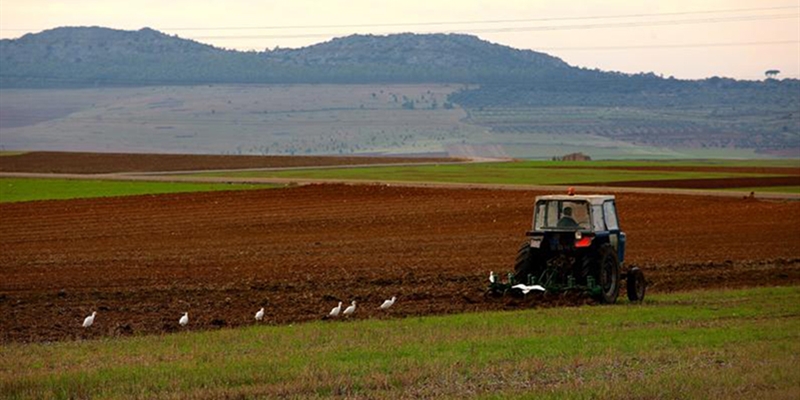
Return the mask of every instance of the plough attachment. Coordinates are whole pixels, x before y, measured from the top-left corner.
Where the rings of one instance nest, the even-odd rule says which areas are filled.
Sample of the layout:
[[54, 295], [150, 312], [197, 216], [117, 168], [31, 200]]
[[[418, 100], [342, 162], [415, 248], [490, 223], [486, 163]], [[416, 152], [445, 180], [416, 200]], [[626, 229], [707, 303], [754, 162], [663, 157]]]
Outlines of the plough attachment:
[[574, 276], [568, 276], [565, 284], [560, 284], [555, 281], [555, 271], [548, 270], [543, 272], [541, 276], [537, 277], [529, 274], [526, 283], [516, 281], [514, 273], [508, 273], [505, 280], [501, 281], [498, 275], [493, 272], [490, 273], [490, 283], [486, 292], [489, 295], [495, 296], [512, 295], [525, 295], [532, 292], [549, 292], [558, 293], [571, 291], [585, 293], [591, 296], [597, 296], [601, 294], [602, 288], [596, 283], [594, 278], [589, 275], [586, 279], [586, 285], [577, 285]]

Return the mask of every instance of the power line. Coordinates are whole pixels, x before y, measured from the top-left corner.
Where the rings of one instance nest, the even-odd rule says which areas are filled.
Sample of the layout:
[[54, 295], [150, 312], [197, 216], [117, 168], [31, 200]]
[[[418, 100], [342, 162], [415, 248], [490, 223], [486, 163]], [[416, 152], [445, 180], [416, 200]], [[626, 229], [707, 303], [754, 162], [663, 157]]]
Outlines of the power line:
[[[741, 22], [765, 20], [787, 19], [800, 18], [800, 14], [772, 14], [774, 15], [724, 17], [714, 18], [648, 21], [591, 24], [521, 27], [474, 29], [459, 31], [454, 30], [446, 31], [422, 32], [427, 34], [442, 33], [496, 33], [542, 31], [575, 30], [612, 28], [643, 27], [701, 24], [710, 23]], [[195, 40], [202, 39], [259, 39], [272, 38], [276, 39], [297, 38], [332, 37], [344, 35], [341, 33], [312, 33], [310, 34], [262, 35], [235, 35], [213, 36], [195, 36], [190, 38]], [[381, 35], [401, 33], [403, 32], [383, 32], [371, 34]]]
[[442, 21], [411, 23], [391, 23], [328, 25], [310, 25], [276, 26], [236, 27], [223, 27], [201, 28], [186, 27], [180, 28], [163, 28], [170, 31], [207, 30], [269, 30], [292, 29], [314, 29], [347, 28], [384, 27], [409, 26], [426, 26], [459, 25], [514, 23], [560, 21], [606, 19], [635, 18], [661, 16], [694, 15], [706, 14], [763, 11], [794, 9], [800, 9], [798, 6], [782, 6], [780, 7], [750, 8], [715, 10], [708, 10], [664, 13], [648, 13], [571, 17], [550, 17], [519, 19], [449, 21]]
[[772, 45], [800, 44], [800, 40], [792, 40], [788, 41], [774, 41], [752, 42], [736, 42], [714, 43], [673, 44], [653, 45], [636, 45], [614, 46], [582, 47], [547, 47], [537, 48], [536, 51], [583, 51], [606, 50], [648, 49], [691, 48], [727, 47], [749, 46]]
[[616, 46], [591, 46], [569, 47], [537, 47], [530, 50], [538, 52], [561, 51], [602, 51], [625, 50], [646, 50], [669, 49], [698, 48], [738, 47], [764, 46], [785, 45], [800, 45], [800, 40], [787, 40], [783, 41], [742, 42], [699, 43], [673, 44], [628, 45]]
[[[800, 18], [800, 14], [775, 14], [773, 15], [727, 17], [698, 19], [678, 20], [646, 21], [638, 22], [628, 22], [601, 24], [569, 25], [535, 27], [509, 28], [500, 28], [492, 30], [491, 32], [514, 32], [537, 31], [558, 30], [589, 29], [604, 28], [627, 27], [636, 27], [647, 26], [645, 27], [694, 24], [733, 22], [739, 22], [765, 20]], [[489, 30], [482, 31], [478, 30], [475, 32], [482, 33], [490, 32]]]
[[[391, 23], [347, 24], [313, 25], [252, 26], [248, 27], [231, 26], [215, 27], [169, 27], [160, 29], [172, 31], [203, 31], [226, 30], [271, 30], [294, 29], [316, 29], [349, 28], [386, 27], [411, 26], [469, 25], [478, 24], [493, 24], [539, 22], [566, 21], [606, 19], [640, 18], [667, 16], [714, 14], [761, 11], [786, 10], [790, 9], [799, 10], [800, 6], [778, 6], [770, 7], [705, 10], [677, 12], [622, 14], [572, 17], [550, 17], [515, 19], [483, 20], [449, 21], [415, 22]], [[36, 29], [12, 28], [0, 28], [0, 31], [31, 31]]]

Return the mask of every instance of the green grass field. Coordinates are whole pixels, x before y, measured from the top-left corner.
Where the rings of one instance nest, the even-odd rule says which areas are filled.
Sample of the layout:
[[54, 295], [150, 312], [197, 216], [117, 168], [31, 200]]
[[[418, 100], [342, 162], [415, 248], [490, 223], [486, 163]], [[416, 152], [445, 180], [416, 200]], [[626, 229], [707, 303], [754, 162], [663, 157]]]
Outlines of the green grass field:
[[286, 326], [255, 326], [241, 329], [50, 344], [11, 344], [0, 347], [0, 398], [178, 398], [320, 397], [509, 398], [799, 398], [800, 389], [800, 287], [779, 287], [728, 291], [704, 291], [651, 296], [644, 304], [537, 309], [389, 320], [325, 321]]
[[[718, 178], [768, 175], [716, 172], [686, 171], [632, 171], [603, 169], [602, 167], [670, 166], [765, 167], [779, 167], [800, 168], [800, 160], [700, 160], [696, 161], [603, 161], [581, 162], [527, 161], [493, 163], [447, 164], [416, 166], [298, 169], [263, 171], [234, 171], [193, 174], [197, 176], [231, 177], [235, 178], [270, 177], [294, 179], [345, 179], [354, 180], [463, 183], [529, 185], [562, 185], [577, 184], [590, 185], [598, 182]], [[133, 195], [200, 191], [253, 189], [271, 187], [276, 185], [169, 182], [85, 180], [0, 178], [0, 202], [7, 202]], [[796, 186], [764, 188], [743, 188], [735, 190], [766, 192], [799, 193], [800, 189]]]
[[274, 187], [277, 185], [224, 184], [132, 181], [47, 179], [11, 178], [0, 178], [0, 202], [13, 202], [41, 200], [105, 197], [152, 194], [207, 191], [257, 189], [261, 188]]
[[800, 167], [800, 162], [791, 160], [762, 161], [731, 161], [716, 160], [712, 161], [605, 161], [579, 162], [528, 161], [493, 163], [449, 164], [418, 166], [405, 166], [315, 169], [302, 169], [282, 171], [252, 171], [209, 173], [197, 174], [201, 176], [302, 178], [323, 179], [385, 180], [396, 181], [506, 184], [544, 185], [591, 184], [600, 182], [681, 179], [719, 178], [769, 175], [717, 172], [673, 171], [634, 171], [602, 169], [602, 167], [669, 166], [751, 166]]

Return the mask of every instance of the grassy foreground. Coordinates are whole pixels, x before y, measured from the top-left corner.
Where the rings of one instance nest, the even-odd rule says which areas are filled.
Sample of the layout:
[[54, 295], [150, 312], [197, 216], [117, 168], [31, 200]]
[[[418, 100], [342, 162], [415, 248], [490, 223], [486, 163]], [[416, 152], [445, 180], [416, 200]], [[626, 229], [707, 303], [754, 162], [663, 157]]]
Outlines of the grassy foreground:
[[252, 397], [479, 398], [800, 398], [800, 287], [724, 291], [712, 291], [652, 296], [643, 305], [592, 306], [468, 314], [395, 320], [323, 321], [292, 326], [257, 326], [233, 330], [48, 344], [13, 344], [0, 347], [0, 398], [248, 398]]
[[266, 188], [266, 185], [207, 183], [159, 182], [135, 181], [83, 180], [24, 178], [0, 178], [0, 202], [15, 202], [37, 200], [85, 198], [169, 193], [226, 190], [240, 190]]

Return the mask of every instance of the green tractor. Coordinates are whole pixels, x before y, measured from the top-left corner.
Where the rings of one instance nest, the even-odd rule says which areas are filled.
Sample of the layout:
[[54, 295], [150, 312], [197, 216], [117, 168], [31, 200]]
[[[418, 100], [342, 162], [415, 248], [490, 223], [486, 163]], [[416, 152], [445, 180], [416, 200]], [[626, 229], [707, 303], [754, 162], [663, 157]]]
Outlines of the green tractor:
[[571, 189], [569, 194], [541, 196], [536, 198], [533, 219], [533, 229], [526, 233], [527, 239], [519, 249], [513, 273], [509, 273], [505, 282], [501, 282], [496, 274], [490, 273], [489, 294], [500, 295], [508, 293], [523, 294], [533, 291], [561, 292], [568, 291], [579, 291], [587, 293], [602, 303], [612, 304], [617, 301], [622, 280], [626, 281], [629, 301], [638, 302], [644, 300], [646, 284], [642, 271], [636, 267], [626, 269], [624, 263], [626, 236], [619, 226], [614, 195], [575, 195]]

